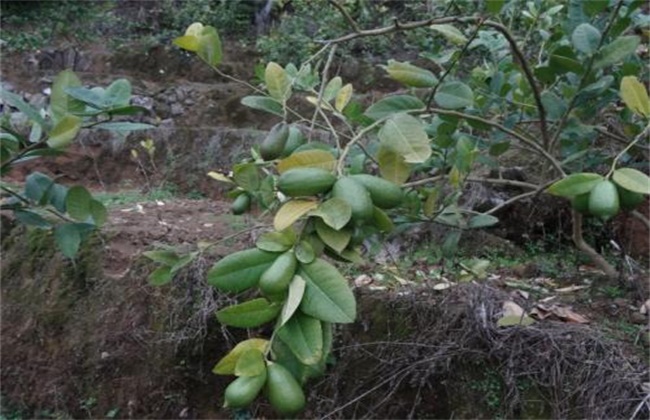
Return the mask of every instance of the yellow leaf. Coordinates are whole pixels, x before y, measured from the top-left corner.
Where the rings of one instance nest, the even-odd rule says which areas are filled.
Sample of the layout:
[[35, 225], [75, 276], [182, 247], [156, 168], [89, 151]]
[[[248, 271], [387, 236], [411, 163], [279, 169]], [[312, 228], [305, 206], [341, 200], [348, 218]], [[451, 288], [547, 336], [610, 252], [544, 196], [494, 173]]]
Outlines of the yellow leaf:
[[[319, 106], [318, 99], [317, 97], [311, 96], [307, 96], [305, 99], [313, 105], [315, 106]], [[324, 101], [320, 101], [320, 107], [326, 110], [330, 111], [334, 111], [334, 108], [328, 103]]]
[[230, 375], [234, 374], [237, 362], [242, 354], [246, 351], [252, 349], [256, 349], [263, 353], [264, 353], [269, 342], [269, 340], [254, 338], [243, 341], [238, 344], [213, 367], [213, 373], [223, 375]]
[[186, 30], [185, 35], [188, 36], [193, 36], [197, 37], [201, 35], [204, 27], [202, 23], [198, 22], [193, 22]]
[[76, 136], [81, 128], [81, 118], [70, 114], [68, 114], [61, 118], [49, 133], [49, 138], [47, 141], [48, 145], [53, 148], [63, 148], [70, 144]]
[[353, 91], [353, 86], [349, 83], [340, 89], [336, 97], [335, 106], [337, 111], [342, 112], [349, 102], [351, 98]]
[[206, 175], [218, 181], [229, 183], [233, 183], [233, 181], [229, 178], [226, 176], [222, 174], [217, 172], [211, 171]]
[[288, 77], [284, 69], [278, 64], [274, 62], [270, 62], [265, 69], [265, 83], [270, 96], [283, 103], [291, 96], [291, 85]]
[[292, 168], [303, 167], [315, 167], [325, 169], [331, 171], [335, 169], [337, 161], [334, 155], [324, 150], [308, 150], [294, 153], [288, 157], [279, 161], [277, 165], [277, 171], [281, 174]]
[[274, 219], [274, 227], [276, 231], [281, 231], [289, 227], [304, 215], [314, 209], [318, 207], [318, 202], [306, 200], [293, 200], [285, 203], [277, 212]]
[[646, 118], [650, 117], [650, 100], [644, 85], [638, 80], [636, 76], [624, 76], [621, 82], [620, 89], [620, 96], [630, 110]]
[[198, 51], [199, 47], [199, 37], [192, 35], [186, 35], [174, 39], [172, 43], [179, 47], [188, 51], [194, 52]]

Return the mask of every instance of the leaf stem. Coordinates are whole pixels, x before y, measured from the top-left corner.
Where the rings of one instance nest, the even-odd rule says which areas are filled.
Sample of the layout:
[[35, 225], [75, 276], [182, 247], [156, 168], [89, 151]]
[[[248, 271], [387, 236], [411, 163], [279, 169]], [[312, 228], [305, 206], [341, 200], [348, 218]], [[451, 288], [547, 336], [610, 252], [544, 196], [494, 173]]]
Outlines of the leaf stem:
[[650, 134], [650, 123], [646, 125], [643, 131], [636, 136], [633, 141], [628, 144], [614, 159], [612, 163], [611, 168], [605, 178], [610, 178], [615, 170], [618, 162], [622, 156], [626, 153], [638, 142], [643, 138], [647, 138]]

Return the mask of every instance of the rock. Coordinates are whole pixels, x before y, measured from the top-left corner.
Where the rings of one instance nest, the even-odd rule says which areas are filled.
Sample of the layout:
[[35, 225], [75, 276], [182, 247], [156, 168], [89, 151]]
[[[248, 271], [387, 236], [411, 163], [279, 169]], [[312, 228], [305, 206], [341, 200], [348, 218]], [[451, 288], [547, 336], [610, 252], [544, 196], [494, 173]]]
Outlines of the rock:
[[646, 316], [638, 312], [633, 312], [630, 316], [630, 320], [633, 324], [642, 325], [647, 323], [648, 321]]
[[184, 109], [181, 104], [177, 103], [173, 103], [171, 106], [171, 113], [172, 117], [181, 115], [184, 113]]

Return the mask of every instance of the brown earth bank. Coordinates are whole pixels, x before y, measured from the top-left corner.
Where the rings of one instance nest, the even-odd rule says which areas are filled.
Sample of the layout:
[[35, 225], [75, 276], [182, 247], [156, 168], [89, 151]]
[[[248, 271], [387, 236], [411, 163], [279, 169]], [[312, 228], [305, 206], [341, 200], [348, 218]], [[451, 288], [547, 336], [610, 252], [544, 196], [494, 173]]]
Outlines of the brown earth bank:
[[[66, 260], [54, 250], [52, 236], [42, 230], [24, 232], [22, 227], [4, 228], [2, 243], [2, 383], [3, 415], [8, 418], [180, 418], [275, 417], [263, 398], [247, 412], [229, 412], [221, 408], [222, 392], [231, 378], [213, 375], [210, 368], [239, 340], [252, 336], [268, 336], [266, 329], [246, 331], [221, 327], [213, 316], [214, 311], [234, 302], [234, 297], [217, 292], [205, 283], [205, 272], [212, 263], [233, 250], [251, 246], [257, 230], [234, 238], [229, 235], [250, 225], [253, 219], [225, 218], [226, 203], [182, 200], [163, 206], [155, 203], [112, 210], [110, 227], [88, 240], [76, 261]], [[506, 301], [528, 309], [538, 302], [496, 278], [485, 282], [461, 284], [438, 292], [431, 284], [384, 288], [364, 283], [355, 288], [360, 311], [356, 323], [337, 329], [333, 362], [324, 378], [308, 383], [309, 399], [303, 418], [493, 418], [497, 416], [524, 418], [647, 418], [647, 407], [642, 403], [648, 371], [641, 344], [616, 340], [600, 324], [584, 325], [548, 318], [528, 327], [496, 327]], [[153, 267], [140, 253], [163, 240], [187, 251], [199, 238], [217, 243], [176, 277], [170, 286], [155, 288], [146, 281]], [[629, 313], [623, 308], [615, 315], [602, 313], [583, 296], [560, 299], [594, 321], [624, 319]], [[371, 277], [376, 270], [368, 264], [359, 269]]]

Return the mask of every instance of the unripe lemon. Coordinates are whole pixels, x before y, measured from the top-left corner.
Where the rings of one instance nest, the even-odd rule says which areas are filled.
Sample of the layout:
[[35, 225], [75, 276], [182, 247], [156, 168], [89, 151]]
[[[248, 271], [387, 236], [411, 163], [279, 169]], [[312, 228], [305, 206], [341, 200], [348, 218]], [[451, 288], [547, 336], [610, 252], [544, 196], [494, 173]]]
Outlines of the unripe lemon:
[[232, 204], [232, 212], [236, 215], [240, 215], [244, 213], [249, 209], [251, 204], [251, 200], [250, 196], [246, 193], [242, 193], [236, 198]]
[[267, 376], [266, 389], [269, 401], [278, 413], [285, 416], [295, 415], [304, 408], [306, 401], [302, 388], [290, 372], [282, 365], [275, 363], [270, 363], [267, 368]]
[[630, 191], [622, 187], [618, 186], [617, 187], [620, 203], [620, 207], [624, 210], [630, 211], [633, 210], [640, 204], [644, 201], [644, 195], [633, 191]]
[[603, 180], [594, 187], [590, 193], [588, 209], [591, 214], [595, 216], [607, 219], [617, 214], [620, 208], [619, 195], [615, 184], [608, 180]]
[[255, 399], [266, 382], [267, 378], [267, 373], [265, 370], [262, 374], [248, 377], [239, 377], [229, 384], [225, 391], [225, 402], [224, 407], [231, 408], [243, 408], [249, 406]]

